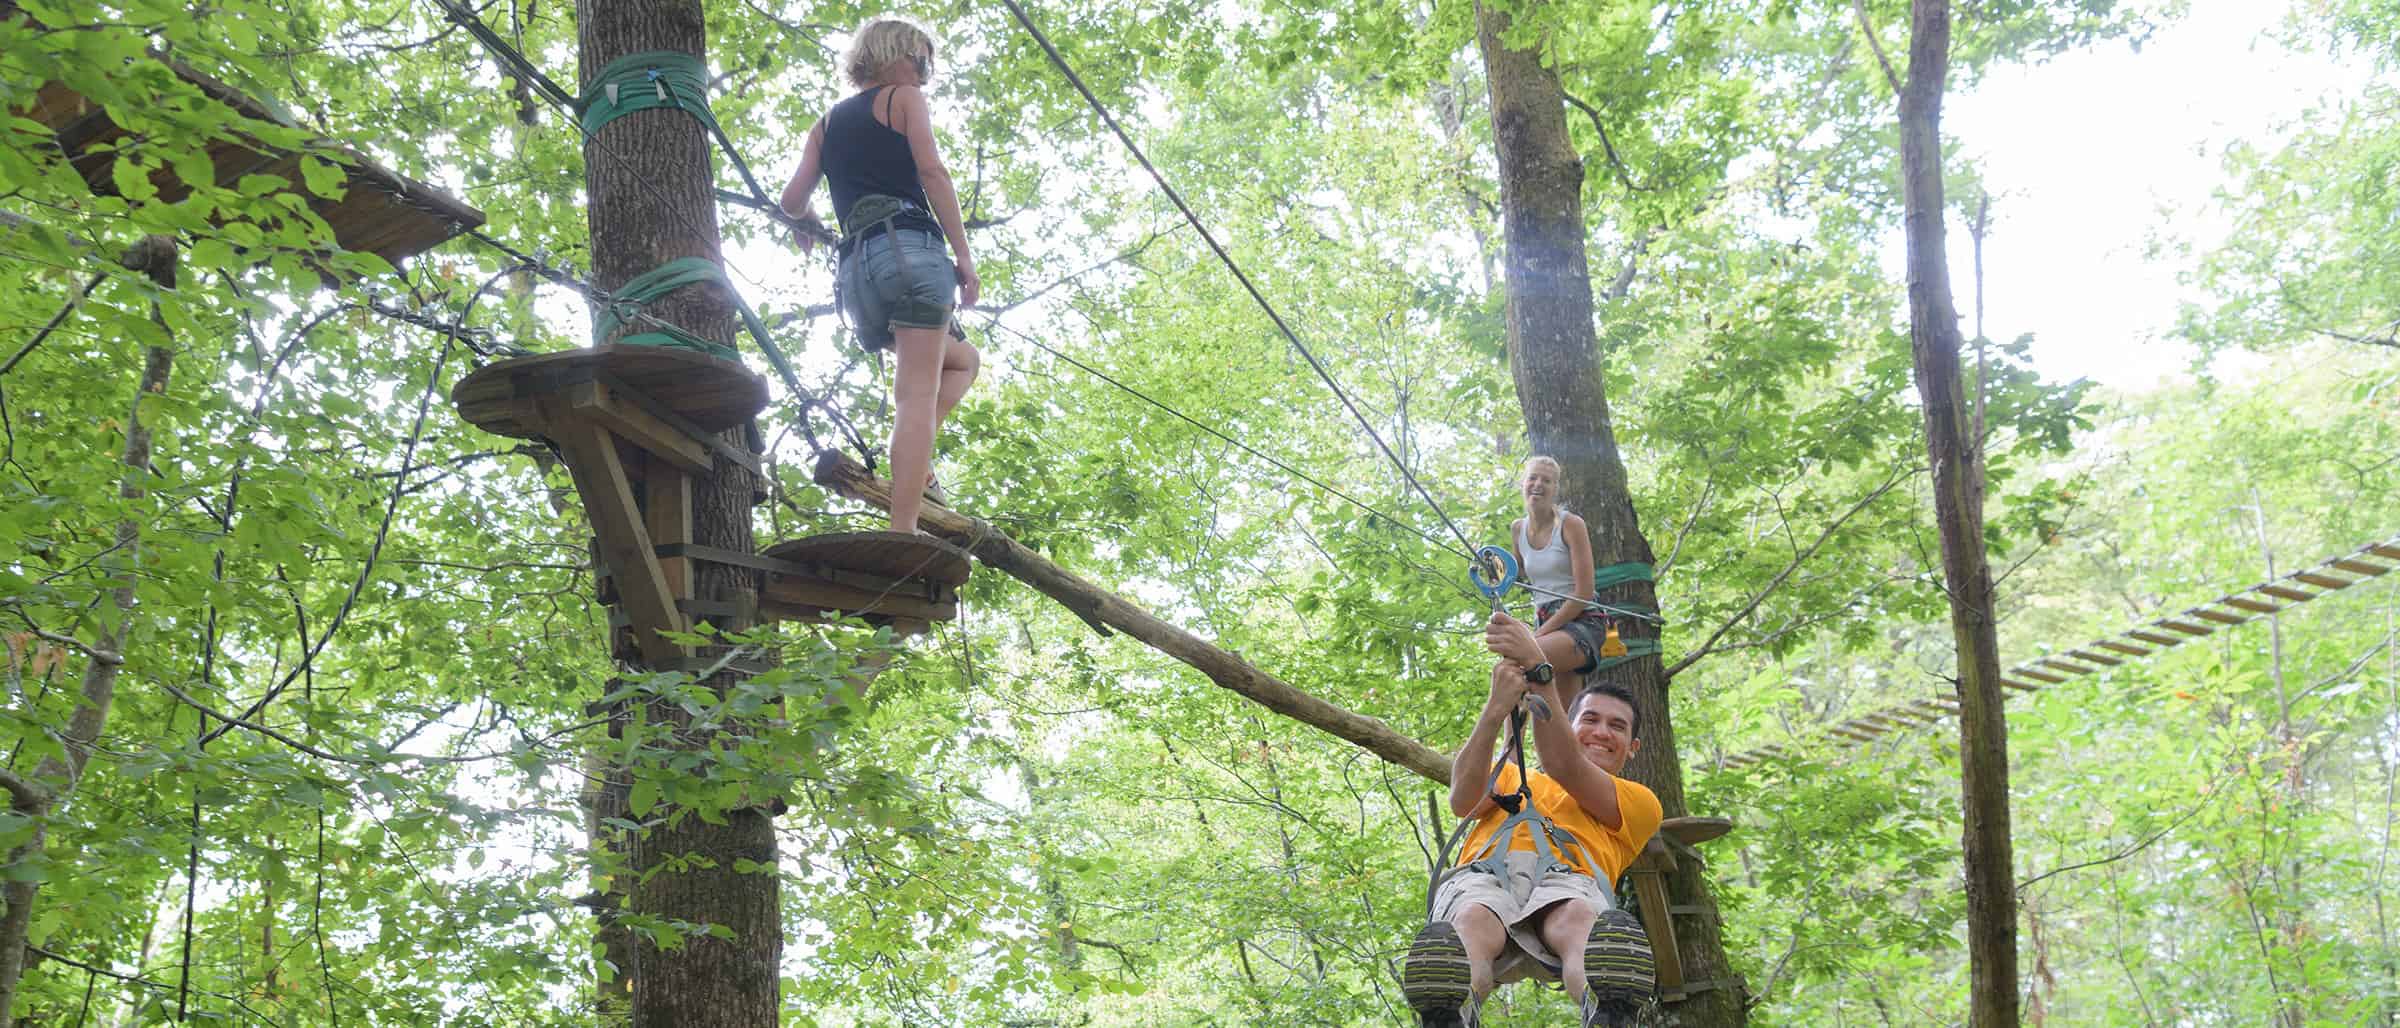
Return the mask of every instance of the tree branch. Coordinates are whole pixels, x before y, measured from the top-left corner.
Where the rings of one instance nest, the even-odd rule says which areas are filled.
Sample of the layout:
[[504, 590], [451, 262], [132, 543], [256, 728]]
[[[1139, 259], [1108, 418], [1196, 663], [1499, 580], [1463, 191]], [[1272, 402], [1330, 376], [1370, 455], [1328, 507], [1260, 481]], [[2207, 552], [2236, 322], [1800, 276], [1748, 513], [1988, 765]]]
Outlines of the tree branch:
[[1653, 192], [1655, 187], [1646, 187], [1633, 182], [1628, 170], [1614, 149], [1613, 144], [1596, 108], [1562, 89], [1561, 94], [1567, 102], [1585, 113], [1596, 131], [1606, 159], [1621, 184], [1631, 192]]
[[1882, 69], [1887, 84], [1896, 95], [1902, 91], [1901, 80], [1878, 37], [1865, 8], [1863, 0], [1853, 0], [1853, 9], [1859, 26]]
[[1896, 471], [1883, 483], [1858, 501], [1827, 525], [1813, 541], [1794, 555], [1791, 561], [1745, 603], [1739, 611], [1716, 628], [1704, 643], [1667, 668], [1665, 675], [1670, 679], [1694, 663], [1715, 651], [1717, 644], [1728, 631], [1752, 615], [1762, 603], [1778, 589], [1846, 523], [1915, 472], [1914, 467]]

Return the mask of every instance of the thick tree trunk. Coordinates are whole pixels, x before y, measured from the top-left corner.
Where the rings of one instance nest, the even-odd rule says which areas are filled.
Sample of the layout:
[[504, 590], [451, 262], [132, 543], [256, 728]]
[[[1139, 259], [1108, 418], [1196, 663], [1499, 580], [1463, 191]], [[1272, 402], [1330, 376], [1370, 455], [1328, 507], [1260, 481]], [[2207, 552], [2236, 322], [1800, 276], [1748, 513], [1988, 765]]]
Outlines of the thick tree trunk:
[[[1488, 77], [1501, 180], [1508, 349], [1517, 390], [1534, 449], [1562, 462], [1565, 504], [1583, 516], [1591, 532], [1595, 565], [1653, 561], [1652, 549], [1640, 529], [1610, 423], [1586, 251], [1581, 195], [1583, 166], [1567, 137], [1562, 86], [1536, 50], [1515, 50], [1503, 43], [1508, 16], [1485, 8], [1479, 14], [1479, 37]], [[1696, 912], [1674, 917], [1678, 948], [1691, 992], [1668, 1007], [1683, 1024], [1718, 1026], [1746, 1024], [1745, 996], [1724, 952], [1720, 916], [1698, 860], [1679, 860], [1670, 882], [1671, 893]], [[1667, 817], [1688, 815], [1663, 665], [1652, 655], [1620, 665], [1598, 676], [1629, 688], [1642, 709], [1642, 747], [1627, 773], [1656, 792]], [[1658, 607], [1654, 583], [1639, 580], [1603, 591], [1603, 601], [1631, 607]], [[1657, 627], [1636, 621], [1619, 625], [1627, 638], [1655, 637]]]
[[[771, 1026], [777, 1023], [780, 952], [776, 841], [770, 817], [754, 808], [729, 812], [724, 824], [711, 824], [690, 812], [653, 811], [664, 822], [627, 840], [631, 907], [637, 914], [729, 929], [729, 940], [693, 932], [674, 948], [661, 950], [644, 937], [632, 940], [632, 1024], [645, 1027]], [[689, 113], [655, 108], [626, 116], [602, 127], [585, 149], [593, 273], [598, 287], [609, 290], [672, 259], [694, 256], [721, 261], [709, 146], [705, 130]], [[705, 57], [704, 13], [699, 0], [579, 0], [580, 72], [588, 82], [608, 63], [633, 52], [665, 50]], [[752, 483], [749, 472], [719, 457], [714, 472], [693, 483], [695, 542], [748, 554], [755, 551], [750, 518]], [[648, 312], [710, 341], [732, 342], [734, 313], [729, 297], [715, 287], [687, 287], [652, 303]], [[695, 597], [704, 603], [735, 600], [755, 586], [748, 571], [700, 561], [695, 564]], [[682, 711], [664, 704], [650, 711], [655, 722], [682, 723]], [[675, 744], [703, 749], [709, 740], [685, 733]], [[743, 862], [770, 870], [737, 873]]]
[[1962, 346], [1946, 257], [1940, 127], [1950, 27], [1948, 0], [1914, 0], [1907, 79], [1899, 94], [1911, 337], [1917, 386], [1923, 404], [1944, 570], [1956, 643], [1961, 736], [1963, 827], [1971, 979], [1971, 1024], [1984, 1028], [2017, 1025], [2019, 1009], [2014, 888], [2004, 706], [1990, 573], [1985, 548], [1980, 440], [1968, 433], [1971, 404], [1964, 400], [1960, 358]]
[[[9, 792], [17, 810], [43, 823], [76, 787], [109, 717], [135, 602], [134, 570], [140, 558], [141, 522], [128, 517], [117, 526], [116, 546], [103, 565], [116, 585], [108, 594], [117, 616], [102, 620], [102, 629], [89, 648], [77, 704], [61, 737], [61, 754], [43, 759], [28, 783], [11, 777]], [[14, 1004], [27, 962], [27, 940], [41, 879], [10, 875], [4, 891], [6, 910], [0, 917], [0, 1028], [15, 1024]], [[151, 460], [151, 432], [140, 416], [145, 399], [164, 392], [172, 369], [174, 349], [155, 345], [145, 350], [145, 366], [126, 423], [127, 433], [121, 461], [125, 468], [119, 496], [132, 501], [146, 496]], [[149, 236], [133, 248], [121, 262], [127, 269], [144, 274], [162, 290], [176, 286], [179, 256], [173, 236]], [[39, 855], [47, 841], [45, 824], [9, 855], [8, 868]], [[163, 328], [167, 324], [153, 303], [151, 318]]]

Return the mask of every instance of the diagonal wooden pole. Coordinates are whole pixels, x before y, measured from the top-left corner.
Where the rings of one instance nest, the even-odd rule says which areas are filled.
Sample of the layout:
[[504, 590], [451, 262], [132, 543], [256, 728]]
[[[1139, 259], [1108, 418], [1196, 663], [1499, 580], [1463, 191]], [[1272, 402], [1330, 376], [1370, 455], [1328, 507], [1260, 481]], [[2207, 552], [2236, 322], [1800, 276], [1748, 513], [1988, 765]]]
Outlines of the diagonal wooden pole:
[[[1016, 578], [1060, 603], [1101, 634], [1119, 631], [1204, 673], [1211, 681], [1273, 711], [1353, 743], [1381, 759], [1439, 784], [1449, 784], [1449, 759], [1373, 717], [1355, 713], [1284, 682], [1240, 657], [1161, 619], [1133, 603], [1065, 569], [984, 522], [937, 505], [927, 505], [920, 517], [920, 526], [963, 547], [983, 563]], [[889, 508], [890, 486], [844, 455], [828, 452], [820, 456], [815, 475], [818, 484], [876, 508]]]

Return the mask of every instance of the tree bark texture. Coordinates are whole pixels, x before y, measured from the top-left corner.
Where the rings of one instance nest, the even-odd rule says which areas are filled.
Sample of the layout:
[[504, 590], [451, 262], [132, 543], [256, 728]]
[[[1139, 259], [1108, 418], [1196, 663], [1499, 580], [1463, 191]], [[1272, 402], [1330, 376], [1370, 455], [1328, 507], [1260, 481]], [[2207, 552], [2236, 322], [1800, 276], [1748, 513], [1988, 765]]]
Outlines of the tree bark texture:
[[[1355, 713], [1284, 682], [1233, 653], [1215, 646], [1050, 561], [986, 523], [931, 504], [923, 511], [921, 527], [968, 550], [982, 563], [1018, 579], [1062, 604], [1102, 635], [1116, 629], [1202, 672], [1213, 682], [1273, 711], [1348, 741], [1390, 763], [1446, 786], [1449, 780], [1449, 759], [1375, 718]], [[890, 486], [844, 455], [829, 453], [821, 457], [815, 473], [818, 482], [853, 499], [888, 509]]]
[[[114, 585], [107, 596], [118, 616], [105, 620], [88, 653], [77, 704], [60, 739], [62, 753], [44, 758], [33, 773], [32, 782], [47, 792], [37, 809], [28, 809], [25, 796], [14, 797], [20, 811], [38, 820], [34, 835], [9, 855], [8, 867], [39, 856], [46, 843], [46, 822], [76, 787], [109, 717], [135, 602], [134, 572], [140, 556], [141, 522], [130, 517], [117, 525], [115, 548], [104, 564]], [[6, 914], [0, 914], [0, 1028], [16, 1024], [14, 1005], [27, 961], [27, 941], [40, 881], [11, 876], [0, 896], [5, 896]], [[145, 349], [145, 366], [126, 421], [127, 432], [120, 462], [126, 467], [119, 494], [128, 501], [146, 497], [151, 460], [151, 429], [140, 418], [143, 400], [165, 391], [174, 362], [172, 348], [154, 346]], [[169, 236], [149, 236], [133, 247], [121, 263], [165, 291], [175, 288], [179, 261], [176, 240]], [[153, 302], [152, 319], [164, 329], [166, 323]]]
[[1971, 977], [1970, 1024], [1983, 1028], [2016, 1025], [2019, 1011], [2015, 894], [2009, 805], [2005, 715], [1990, 572], [1985, 548], [1980, 440], [1970, 435], [1961, 366], [1961, 338], [1946, 257], [1940, 127], [1950, 31], [1948, 0], [1913, 0], [1909, 62], [1899, 101], [1910, 319], [1916, 383], [1923, 405], [1944, 574], [1955, 638], [1961, 734], [1963, 833]]
[[[1583, 516], [1590, 530], [1595, 566], [1654, 561], [1652, 548], [1641, 530], [1610, 421], [1587, 257], [1581, 193], [1583, 165], [1566, 132], [1564, 88], [1536, 48], [1514, 50], [1505, 41], [1509, 16], [1486, 7], [1478, 13], [1479, 41], [1486, 66], [1501, 185], [1508, 355], [1532, 447], [1561, 461], [1563, 503]], [[1697, 912], [1673, 917], [1679, 953], [1690, 985], [1710, 985], [1667, 1003], [1679, 1023], [1722, 1027], [1747, 1024], [1743, 992], [1724, 951], [1720, 916], [1698, 859], [1679, 859], [1669, 880], [1670, 894]], [[1655, 791], [1668, 818], [1688, 815], [1663, 665], [1657, 656], [1644, 656], [1596, 675], [1630, 689], [1642, 710], [1642, 748], [1626, 773]], [[1602, 602], [1629, 607], [1658, 609], [1655, 583], [1637, 580], [1601, 591]], [[1657, 637], [1658, 626], [1629, 618], [1618, 625], [1625, 638]]]
[[[770, 817], [754, 809], [730, 811], [725, 824], [710, 824], [688, 811], [653, 810], [661, 823], [626, 840], [631, 909], [640, 914], [728, 929], [730, 940], [692, 933], [676, 948], [661, 950], [645, 938], [632, 941], [631, 1022], [639, 1028], [776, 1025], [781, 949], [776, 839]], [[605, 291], [676, 258], [695, 256], [721, 262], [709, 139], [701, 123], [683, 111], [653, 108], [604, 124], [584, 146], [594, 282]], [[579, 0], [580, 73], [588, 83], [611, 61], [631, 53], [661, 49], [706, 57], [703, 8], [699, 0]], [[755, 552], [750, 516], [753, 483], [748, 471], [718, 456], [713, 473], [693, 482], [694, 542], [744, 553]], [[713, 284], [679, 289], [647, 307], [648, 313], [708, 340], [730, 344], [735, 336], [732, 298]], [[694, 596], [703, 603], [737, 601], [756, 590], [752, 572], [707, 562], [694, 562]], [[654, 724], [687, 722], [681, 710], [661, 703], [649, 712]], [[674, 744], [699, 750], [710, 740], [685, 731]], [[769, 870], [736, 873], [742, 860]], [[744, 446], [738, 428], [725, 436]], [[710, 683], [722, 690], [731, 674]], [[718, 620], [729, 631], [748, 627]]]

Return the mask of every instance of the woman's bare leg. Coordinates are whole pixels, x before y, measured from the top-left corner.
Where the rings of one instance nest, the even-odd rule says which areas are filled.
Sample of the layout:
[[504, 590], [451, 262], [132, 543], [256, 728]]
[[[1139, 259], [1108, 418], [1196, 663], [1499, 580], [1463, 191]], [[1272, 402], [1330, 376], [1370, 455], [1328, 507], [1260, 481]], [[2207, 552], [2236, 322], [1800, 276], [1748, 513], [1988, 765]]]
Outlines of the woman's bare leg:
[[897, 356], [894, 386], [894, 426], [889, 453], [893, 482], [890, 510], [890, 530], [903, 533], [915, 533], [930, 469], [932, 446], [938, 422], [936, 412], [942, 380], [944, 348], [950, 337], [942, 328], [894, 328]]

